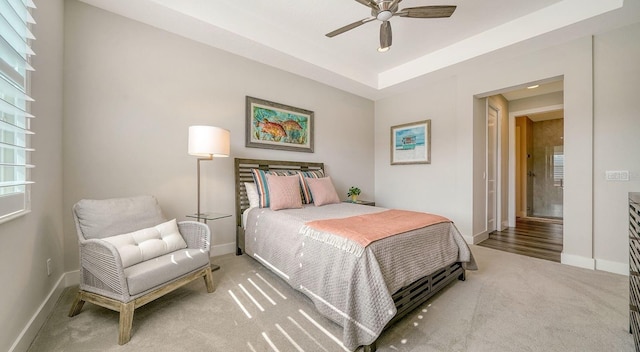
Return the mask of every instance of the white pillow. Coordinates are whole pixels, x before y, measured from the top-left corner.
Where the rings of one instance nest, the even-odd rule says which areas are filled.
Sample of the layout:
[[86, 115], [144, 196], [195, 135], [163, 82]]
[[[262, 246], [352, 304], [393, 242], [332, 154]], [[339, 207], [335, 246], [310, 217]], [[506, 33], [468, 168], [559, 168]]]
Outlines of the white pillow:
[[119, 252], [123, 267], [125, 268], [156, 257], [188, 247], [178, 229], [176, 219], [174, 219], [153, 227], [144, 229], [129, 233], [103, 238], [103, 240], [113, 244]]
[[250, 208], [258, 207], [259, 205], [259, 196], [256, 185], [255, 183], [245, 182], [245, 187], [247, 194], [247, 195], [249, 202]]

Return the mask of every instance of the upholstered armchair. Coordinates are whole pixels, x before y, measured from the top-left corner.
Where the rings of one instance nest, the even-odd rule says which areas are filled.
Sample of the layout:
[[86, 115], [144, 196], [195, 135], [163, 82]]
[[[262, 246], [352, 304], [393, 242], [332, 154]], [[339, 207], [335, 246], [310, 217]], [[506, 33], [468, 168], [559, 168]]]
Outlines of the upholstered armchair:
[[173, 220], [167, 221], [163, 216], [157, 201], [153, 196], [97, 200], [81, 200], [72, 207], [79, 241], [80, 259], [80, 281], [79, 290], [69, 312], [70, 317], [79, 314], [85, 301], [120, 312], [118, 344], [126, 344], [130, 339], [134, 310], [139, 307], [194, 280], [203, 277], [209, 294], [214, 290], [209, 256], [210, 242], [210, 231], [207, 225], [192, 221], [177, 222]]

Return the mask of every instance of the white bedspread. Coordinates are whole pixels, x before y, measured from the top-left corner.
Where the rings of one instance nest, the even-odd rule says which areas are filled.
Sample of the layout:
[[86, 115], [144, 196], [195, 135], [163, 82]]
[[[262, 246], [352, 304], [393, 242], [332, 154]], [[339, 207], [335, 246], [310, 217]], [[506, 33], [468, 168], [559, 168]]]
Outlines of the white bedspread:
[[273, 211], [267, 208], [254, 208], [248, 212], [245, 235], [245, 251], [283, 278], [293, 287], [308, 296], [314, 303], [319, 312], [343, 327], [343, 345], [354, 351], [358, 346], [372, 344], [397, 312], [391, 295], [399, 289], [443, 267], [458, 261], [466, 263], [467, 269], [476, 269], [475, 261], [466, 243], [453, 223], [442, 223], [390, 237], [370, 244], [359, 257], [338, 248], [302, 235], [300, 231], [306, 222], [319, 219], [340, 218], [383, 211], [385, 208], [365, 206], [347, 203], [318, 206], [310, 205], [302, 208]]

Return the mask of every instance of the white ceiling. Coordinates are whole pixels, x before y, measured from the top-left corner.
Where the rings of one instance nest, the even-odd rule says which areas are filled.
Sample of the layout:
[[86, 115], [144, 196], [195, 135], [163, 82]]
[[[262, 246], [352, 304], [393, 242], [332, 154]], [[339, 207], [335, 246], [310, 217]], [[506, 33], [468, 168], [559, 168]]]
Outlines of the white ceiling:
[[393, 44], [390, 51], [381, 54], [376, 50], [379, 45], [379, 21], [373, 21], [333, 38], [325, 37], [326, 33], [371, 15], [368, 8], [354, 0], [146, 0], [80, 0], [86, 3], [251, 59], [372, 99], [384, 97], [384, 91], [443, 68], [498, 50], [505, 50], [519, 42], [542, 37], [551, 45], [600, 32], [640, 20], [640, 0], [405, 0], [400, 2], [399, 8], [433, 5], [456, 5], [457, 9], [450, 18], [436, 19], [392, 18]]

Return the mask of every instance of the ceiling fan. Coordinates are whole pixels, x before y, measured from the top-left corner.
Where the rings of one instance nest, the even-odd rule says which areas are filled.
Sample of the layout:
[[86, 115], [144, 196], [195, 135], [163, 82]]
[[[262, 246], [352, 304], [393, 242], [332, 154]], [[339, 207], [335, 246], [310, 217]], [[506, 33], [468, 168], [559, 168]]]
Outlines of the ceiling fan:
[[383, 52], [388, 51], [392, 43], [392, 36], [391, 25], [389, 21], [391, 17], [396, 16], [414, 18], [440, 18], [451, 17], [457, 6], [425, 6], [406, 8], [399, 10], [397, 5], [403, 0], [355, 0], [371, 9], [371, 16], [347, 25], [326, 34], [330, 38], [350, 30], [358, 27], [363, 24], [376, 20], [381, 21], [380, 32], [380, 46], [377, 51]]

